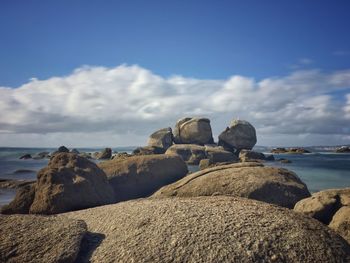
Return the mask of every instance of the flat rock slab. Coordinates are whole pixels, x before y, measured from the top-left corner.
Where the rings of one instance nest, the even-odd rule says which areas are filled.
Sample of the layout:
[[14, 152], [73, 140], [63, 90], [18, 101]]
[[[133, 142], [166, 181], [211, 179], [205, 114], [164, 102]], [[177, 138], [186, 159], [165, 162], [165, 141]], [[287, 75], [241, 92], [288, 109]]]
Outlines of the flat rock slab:
[[[350, 248], [347, 242], [330, 229], [318, 221], [287, 209], [249, 199], [223, 196], [214, 197], [180, 198], [150, 199], [142, 199], [67, 213], [58, 216], [84, 220], [87, 224], [89, 232], [96, 234], [84, 241], [93, 248], [78, 259], [82, 262], [232, 262], [319, 262], [350, 262]], [[100, 241], [98, 235], [104, 239]]]
[[81, 241], [86, 231], [86, 225], [83, 221], [77, 220], [72, 220], [67, 218], [47, 217], [31, 215], [0, 215], [0, 262], [43, 262], [47, 263], [54, 262], [74, 262], [79, 252]]

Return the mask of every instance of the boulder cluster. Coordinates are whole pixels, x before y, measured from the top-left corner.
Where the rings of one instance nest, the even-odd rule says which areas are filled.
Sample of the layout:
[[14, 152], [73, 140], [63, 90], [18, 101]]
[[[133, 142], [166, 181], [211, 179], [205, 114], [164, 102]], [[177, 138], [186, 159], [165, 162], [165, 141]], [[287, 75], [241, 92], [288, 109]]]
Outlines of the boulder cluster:
[[[113, 156], [112, 150], [108, 148], [91, 156], [74, 149], [70, 150], [62, 146], [53, 154], [47, 166], [39, 171], [35, 182], [22, 182], [13, 201], [1, 209], [0, 222], [0, 262], [307, 262], [350, 262], [350, 219], [350, 190], [333, 190], [311, 195], [307, 187], [296, 174], [286, 169], [264, 166], [263, 161], [274, 161], [274, 156], [252, 151], [256, 141], [256, 129], [247, 121], [235, 120], [219, 135], [218, 142], [214, 142], [209, 119], [204, 118], [182, 118], [176, 124], [174, 130], [166, 128], [154, 132], [150, 137], [147, 146], [136, 149], [133, 154], [120, 153]], [[199, 165], [201, 170], [193, 173], [188, 172], [188, 165]], [[88, 159], [92, 157], [105, 160], [101, 162]]]

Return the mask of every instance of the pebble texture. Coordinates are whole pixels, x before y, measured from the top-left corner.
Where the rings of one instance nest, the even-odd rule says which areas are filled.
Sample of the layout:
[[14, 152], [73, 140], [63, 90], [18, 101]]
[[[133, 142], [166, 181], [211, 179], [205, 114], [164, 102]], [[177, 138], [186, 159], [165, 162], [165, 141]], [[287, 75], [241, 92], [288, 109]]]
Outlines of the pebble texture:
[[49, 263], [63, 262], [65, 263], [74, 262], [79, 252], [81, 241], [86, 231], [86, 224], [82, 221], [73, 220], [66, 218], [49, 217], [30, 215], [0, 215], [0, 262], [16, 263], [20, 262], [22, 263], [27, 262], [40, 263], [38, 262]]
[[316, 220], [283, 208], [248, 199], [220, 196], [222, 197], [170, 198], [157, 200], [151, 199], [141, 199], [59, 215], [74, 219], [81, 219], [86, 222], [90, 233], [96, 233], [86, 238], [82, 248], [84, 252], [79, 258], [80, 262], [241, 262], [292, 262], [315, 263], [350, 262], [350, 246], [332, 230]]
[[153, 196], [156, 197], [167, 197], [171, 196], [186, 197], [221, 195], [230, 195], [244, 197], [274, 204], [290, 208], [294, 207], [295, 203], [302, 199], [311, 196], [305, 184], [298, 178], [296, 174], [285, 169], [269, 167], [264, 167], [261, 163], [248, 162], [246, 163], [239, 163], [219, 166], [202, 170], [198, 172], [191, 174], [176, 182], [170, 185], [165, 186], [158, 190]]

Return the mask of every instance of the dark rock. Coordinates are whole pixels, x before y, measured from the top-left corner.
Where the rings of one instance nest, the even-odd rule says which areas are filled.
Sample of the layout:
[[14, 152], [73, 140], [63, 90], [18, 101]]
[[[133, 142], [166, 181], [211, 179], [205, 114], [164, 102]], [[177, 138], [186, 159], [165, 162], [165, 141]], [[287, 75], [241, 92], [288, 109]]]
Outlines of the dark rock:
[[32, 156], [29, 154], [25, 154], [23, 155], [18, 159], [32, 159]]
[[110, 148], [106, 148], [99, 153], [95, 155], [96, 160], [97, 159], [102, 159], [100, 160], [107, 159], [111, 159], [112, 155], [112, 149]]
[[50, 153], [48, 152], [40, 152], [36, 154], [33, 158], [34, 159], [38, 159], [36, 160], [40, 159], [50, 158], [48, 157], [50, 157]]
[[35, 184], [31, 183], [18, 188], [14, 199], [10, 204], [6, 205], [1, 208], [1, 213], [4, 214], [28, 214], [29, 212], [30, 207], [34, 199], [35, 193]]
[[300, 154], [309, 153], [311, 152], [303, 148], [297, 147], [299, 148], [275, 148], [271, 150], [271, 153], [280, 154], [280, 153], [287, 154]]
[[118, 158], [98, 164], [101, 169], [107, 174], [108, 180], [115, 192], [117, 201], [121, 201], [138, 198], [145, 197], [151, 194], [163, 186], [180, 179], [186, 175], [188, 171], [185, 163], [179, 156], [163, 155], [146, 155], [134, 156], [126, 158]]
[[338, 148], [334, 151], [337, 153], [350, 153], [350, 146], [343, 146]]
[[60, 146], [57, 151], [57, 152], [62, 153], [68, 153], [69, 151], [69, 149], [64, 146]]
[[76, 149], [74, 148], [70, 150], [70, 152], [76, 154], [80, 154], [80, 152]]

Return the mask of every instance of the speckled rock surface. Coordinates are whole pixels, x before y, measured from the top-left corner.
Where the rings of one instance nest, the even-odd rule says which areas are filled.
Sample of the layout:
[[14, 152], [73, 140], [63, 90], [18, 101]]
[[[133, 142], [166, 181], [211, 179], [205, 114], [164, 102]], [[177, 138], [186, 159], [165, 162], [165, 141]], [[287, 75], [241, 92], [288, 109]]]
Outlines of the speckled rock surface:
[[310, 216], [328, 225], [335, 230], [341, 235], [350, 243], [350, 188], [346, 188], [342, 189], [331, 189], [322, 191], [315, 193], [309, 198], [304, 199], [300, 201], [295, 205], [294, 210], [305, 214]]
[[86, 232], [86, 224], [82, 221], [73, 220], [66, 218], [48, 217], [32, 215], [0, 215], [0, 262], [16, 263], [21, 262], [21, 263], [30, 262], [37, 263], [41, 262], [46, 263], [63, 262], [67, 263], [74, 262], [80, 249], [81, 241]]
[[157, 197], [174, 196], [185, 197], [220, 195], [230, 195], [244, 197], [274, 204], [290, 208], [294, 207], [295, 203], [302, 199], [311, 196], [305, 184], [300, 180], [296, 174], [285, 169], [269, 167], [264, 167], [261, 163], [247, 162], [219, 166], [205, 169], [195, 173], [188, 175], [182, 179], [172, 184], [162, 187], [152, 196]]
[[79, 258], [79, 262], [232, 262], [288, 262], [319, 263], [346, 262], [350, 260], [350, 246], [332, 230], [316, 220], [309, 218], [290, 210], [248, 199], [220, 196], [212, 197], [149, 199], [136, 200], [100, 207], [68, 213], [59, 216], [84, 220], [93, 236], [87, 236], [82, 246], [82, 252]]

